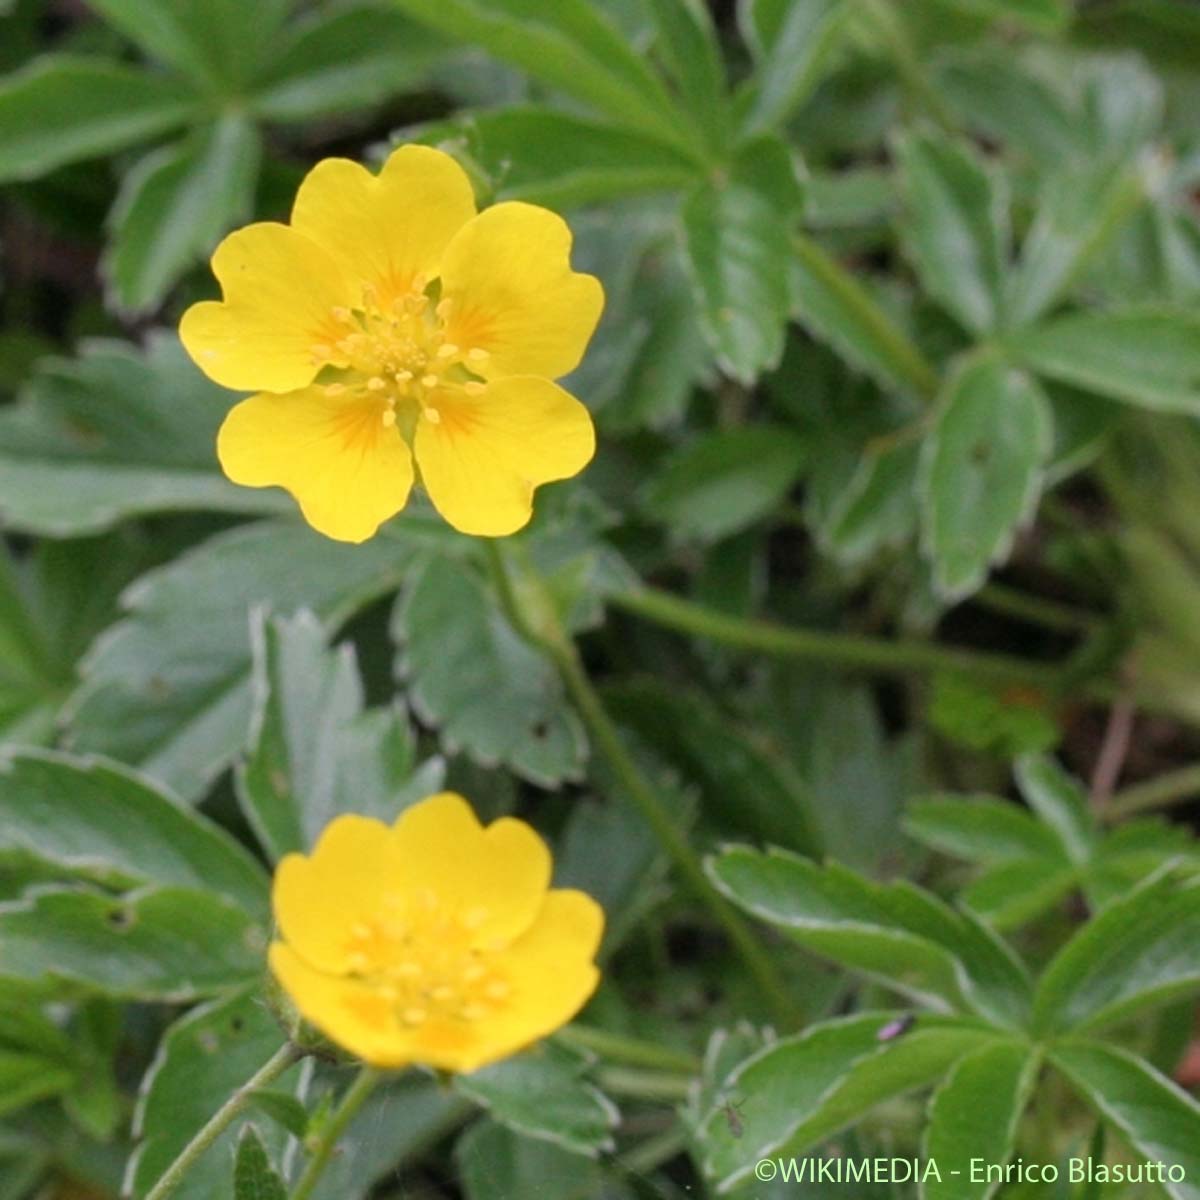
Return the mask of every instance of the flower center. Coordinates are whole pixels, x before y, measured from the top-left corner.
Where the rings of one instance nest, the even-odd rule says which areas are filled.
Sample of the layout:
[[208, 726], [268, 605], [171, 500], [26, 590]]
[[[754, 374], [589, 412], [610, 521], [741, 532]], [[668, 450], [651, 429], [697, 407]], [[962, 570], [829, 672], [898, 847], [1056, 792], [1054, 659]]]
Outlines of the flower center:
[[427, 892], [402, 908], [354, 926], [347, 949], [351, 976], [370, 987], [385, 1003], [399, 1026], [413, 1030], [432, 1020], [472, 1023], [489, 1016], [506, 1002], [512, 989], [497, 961], [497, 952], [480, 945], [477, 931], [488, 916], [487, 910], [475, 908], [464, 913], [447, 908], [433, 895]]
[[382, 305], [375, 287], [364, 285], [360, 308], [333, 308], [327, 330], [328, 340], [311, 346], [312, 361], [331, 378], [322, 384], [327, 394], [377, 399], [383, 425], [392, 426], [401, 421], [404, 433], [409, 433], [418, 415], [435, 424], [441, 420], [437, 394], [456, 389], [478, 395], [485, 386], [477, 373], [489, 357], [488, 352], [480, 347], [462, 347], [449, 341], [446, 326], [453, 300], [435, 301], [427, 292], [428, 280], [418, 275], [409, 291]]

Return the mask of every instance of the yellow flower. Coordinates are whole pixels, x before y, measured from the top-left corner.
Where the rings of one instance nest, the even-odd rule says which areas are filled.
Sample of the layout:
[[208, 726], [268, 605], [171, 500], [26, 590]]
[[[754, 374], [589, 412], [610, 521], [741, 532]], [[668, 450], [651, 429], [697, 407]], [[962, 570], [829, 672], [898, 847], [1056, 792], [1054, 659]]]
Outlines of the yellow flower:
[[512, 533], [530, 520], [534, 487], [579, 473], [594, 453], [594, 431], [586, 408], [553, 381], [578, 365], [604, 305], [598, 280], [570, 270], [571, 233], [561, 217], [525, 202], [500, 203], [477, 215], [470, 180], [450, 155], [412, 144], [393, 152], [378, 177], [348, 159], [324, 159], [305, 177], [288, 223], [257, 223], [232, 233], [217, 248], [211, 262], [225, 298], [191, 306], [179, 330], [187, 351], [209, 377], [226, 388], [259, 392], [232, 409], [218, 436], [218, 456], [229, 479], [249, 487], [282, 486], [294, 495], [310, 525], [331, 538], [360, 543], [405, 506], [417, 469], [430, 498], [449, 524], [466, 533], [496, 537]]
[[292, 854], [281, 860], [274, 879], [273, 904], [280, 937], [270, 948], [271, 970], [304, 1017], [340, 1046], [366, 1062], [386, 1069], [418, 1064], [465, 1073], [508, 1056], [562, 1026], [578, 1012], [596, 987], [600, 975], [593, 961], [603, 929], [603, 911], [587, 894], [572, 890], [549, 890], [551, 859], [545, 844], [525, 822], [505, 817], [484, 828], [461, 796], [443, 792], [407, 809], [392, 828], [370, 817], [338, 816], [321, 835], [311, 856]]

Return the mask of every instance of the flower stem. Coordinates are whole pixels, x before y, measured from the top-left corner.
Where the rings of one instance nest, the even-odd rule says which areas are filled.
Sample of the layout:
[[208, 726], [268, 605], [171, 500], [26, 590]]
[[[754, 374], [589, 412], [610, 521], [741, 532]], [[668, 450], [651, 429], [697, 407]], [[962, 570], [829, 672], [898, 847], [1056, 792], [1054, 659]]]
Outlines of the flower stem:
[[575, 1024], [564, 1027], [556, 1036], [560, 1041], [593, 1052], [607, 1060], [628, 1065], [694, 1073], [698, 1073], [701, 1066], [700, 1060], [688, 1052], [587, 1025]]
[[765, 621], [744, 619], [715, 611], [654, 588], [641, 588], [612, 595], [609, 602], [622, 609], [676, 631], [782, 658], [805, 659], [882, 674], [905, 675], [914, 672], [949, 670], [997, 681], [1018, 681], [1052, 687], [1061, 677], [1061, 667], [1008, 656], [917, 641], [894, 640], [834, 632], [788, 628]]
[[306, 1166], [292, 1194], [291, 1200], [309, 1200], [331, 1158], [338, 1142], [354, 1117], [382, 1079], [382, 1074], [371, 1067], [364, 1066], [323, 1128]]
[[[736, 909], [714, 888], [698, 857], [664, 803], [623, 744], [617, 728], [590, 681], [573, 640], [560, 628], [534, 628], [515, 589], [501, 547], [494, 539], [486, 542], [492, 572], [502, 605], [516, 629], [555, 663], [567, 690], [596, 747], [608, 761], [622, 789], [642, 815], [683, 881], [715, 918], [757, 982], [776, 1020], [785, 1028], [792, 1028], [802, 1021], [797, 1004], [785, 986], [771, 958]], [[543, 622], [551, 619], [549, 612], [542, 612]]]
[[146, 1196], [144, 1200], [166, 1200], [179, 1186], [191, 1168], [248, 1105], [255, 1091], [267, 1086], [303, 1057], [303, 1052], [289, 1042], [280, 1048], [264, 1066], [241, 1087], [235, 1091], [183, 1149]]
[[1115, 793], [1104, 807], [1102, 815], [1105, 820], [1113, 821], [1150, 810], [1189, 800], [1200, 796], [1200, 765], [1193, 765], [1165, 773], [1145, 782], [1128, 787]]

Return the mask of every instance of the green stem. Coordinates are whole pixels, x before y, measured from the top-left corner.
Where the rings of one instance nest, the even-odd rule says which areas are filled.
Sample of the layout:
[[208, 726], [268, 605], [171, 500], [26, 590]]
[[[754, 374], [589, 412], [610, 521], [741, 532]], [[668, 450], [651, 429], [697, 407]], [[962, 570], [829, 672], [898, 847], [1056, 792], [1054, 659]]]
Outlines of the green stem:
[[789, 628], [764, 621], [746, 619], [720, 613], [651, 587], [612, 595], [609, 602], [626, 611], [682, 633], [777, 657], [807, 660], [884, 675], [907, 675], [914, 672], [956, 671], [996, 681], [1018, 681], [1051, 688], [1061, 677], [1061, 666], [979, 651], [950, 647], [922, 641], [891, 640], [860, 635]]
[[1108, 821], [1114, 821], [1149, 810], [1165, 807], [1200, 796], [1200, 765], [1195, 765], [1162, 774], [1151, 780], [1125, 788], [1115, 793], [1104, 808], [1102, 816]]
[[[792, 1028], [802, 1020], [795, 1004], [769, 955], [735, 908], [715, 889], [700, 861], [668, 809], [623, 744], [620, 734], [588, 677], [573, 641], [558, 628], [534, 628], [527, 616], [527, 609], [517, 595], [501, 548], [497, 541], [489, 539], [486, 544], [495, 584], [506, 613], [518, 631], [555, 663], [569, 694], [594, 743], [608, 761], [620, 785], [654, 833], [660, 845], [687, 886], [716, 919], [754, 977], [777, 1020], [785, 1028]], [[549, 611], [541, 614], [547, 623], [554, 619]]]
[[902, 84], [916, 103], [925, 110], [928, 116], [946, 132], [955, 132], [956, 124], [954, 116], [937, 89], [931, 82], [921, 63], [916, 49], [900, 17], [885, 0], [862, 0], [863, 5], [884, 37]]
[[591, 1051], [605, 1059], [633, 1066], [656, 1068], [695, 1074], [702, 1068], [700, 1060], [689, 1053], [651, 1042], [581, 1024], [574, 1024], [561, 1029], [557, 1036], [559, 1040], [574, 1046]]
[[622, 1067], [605, 1067], [596, 1072], [597, 1083], [606, 1092], [629, 1097], [651, 1100], [686, 1100], [694, 1082], [692, 1076], [641, 1070]]
[[688, 1144], [688, 1133], [682, 1122], [676, 1120], [672, 1126], [656, 1136], [645, 1141], [616, 1159], [615, 1164], [619, 1171], [635, 1178], [646, 1175], [676, 1157], [685, 1150]]
[[364, 1066], [321, 1131], [307, 1164], [292, 1194], [291, 1200], [307, 1200], [312, 1194], [331, 1158], [338, 1142], [354, 1117], [382, 1079], [382, 1074], [371, 1067]]
[[1066, 633], [1090, 632], [1102, 623], [1103, 618], [1098, 615], [999, 584], [987, 584], [977, 592], [974, 598], [975, 602], [997, 613], [1049, 629]]
[[793, 236], [793, 249], [802, 268], [819, 281], [830, 301], [836, 305], [849, 324], [858, 331], [869, 348], [868, 352], [874, 363], [887, 378], [909, 388], [927, 403], [935, 400], [939, 387], [939, 377], [936, 370], [854, 277], [824, 251], [814, 240], [799, 232]]
[[272, 1083], [303, 1056], [303, 1052], [289, 1042], [279, 1049], [265, 1065], [241, 1087], [234, 1092], [184, 1148], [146, 1196], [144, 1200], [166, 1200], [179, 1186], [191, 1168], [250, 1103], [254, 1092]]

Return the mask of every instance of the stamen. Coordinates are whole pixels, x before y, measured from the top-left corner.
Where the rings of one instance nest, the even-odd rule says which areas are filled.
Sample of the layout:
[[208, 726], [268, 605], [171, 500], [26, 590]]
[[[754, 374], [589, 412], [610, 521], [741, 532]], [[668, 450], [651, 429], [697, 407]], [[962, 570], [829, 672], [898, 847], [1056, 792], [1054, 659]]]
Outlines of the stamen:
[[476, 396], [484, 394], [487, 390], [485, 385], [477, 381], [469, 381], [463, 385], [464, 392], [469, 395]]
[[493, 980], [487, 984], [484, 990], [484, 994], [489, 998], [495, 1000], [501, 1000], [505, 998], [509, 995], [511, 989], [507, 983], [501, 980]]
[[441, 420], [440, 412], [436, 409], [431, 407], [427, 407], [423, 409], [423, 415], [431, 424], [436, 425], [440, 424]]
[[324, 390], [327, 396], [336, 396], [340, 395], [346, 391], [346, 386], [341, 383], [333, 383], [325, 385]]
[[382, 377], [374, 376], [368, 380], [367, 385], [368, 389], [374, 391], [378, 391], [386, 388], [386, 382]]
[[405, 1024], [412, 1026], [418, 1026], [424, 1023], [428, 1016], [427, 1011], [416, 1006], [405, 1009], [402, 1014], [402, 1018]]
[[395, 426], [397, 419], [394, 409], [389, 407], [383, 411], [381, 418], [383, 426], [387, 428]]
[[437, 353], [437, 357], [445, 359], [453, 358], [459, 354], [459, 347], [451, 343], [445, 343], [439, 349]]
[[482, 362], [490, 358], [490, 352], [480, 347], [474, 347], [469, 350], [467, 354], [468, 359], [477, 362]]
[[468, 1004], [461, 1009], [461, 1014], [464, 1019], [468, 1021], [477, 1021], [488, 1015], [490, 1010], [487, 1006], [480, 1004]]
[[435, 388], [440, 382], [440, 378], [436, 374], [430, 373], [423, 376], [420, 382], [425, 388]]

